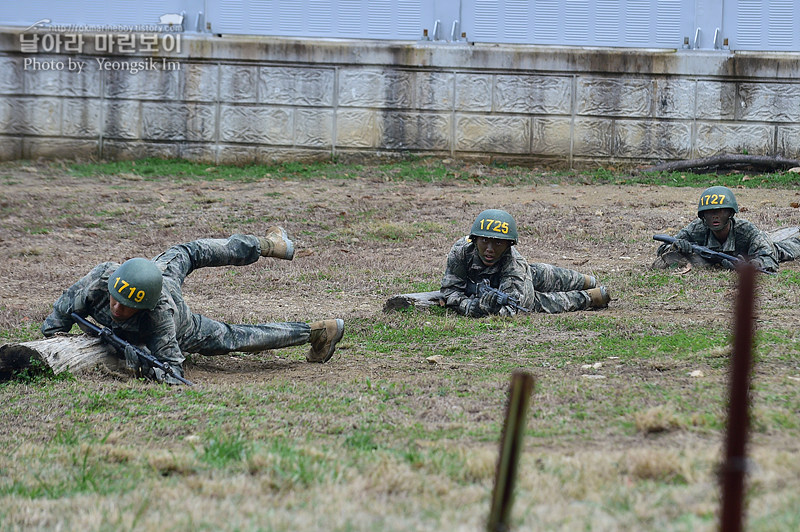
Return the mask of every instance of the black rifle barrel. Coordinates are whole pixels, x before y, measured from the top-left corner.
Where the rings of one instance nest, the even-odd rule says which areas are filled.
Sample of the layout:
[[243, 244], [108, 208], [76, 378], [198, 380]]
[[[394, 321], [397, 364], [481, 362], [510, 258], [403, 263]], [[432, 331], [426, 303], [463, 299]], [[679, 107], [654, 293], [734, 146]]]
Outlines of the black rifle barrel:
[[111, 329], [105, 326], [99, 327], [76, 313], [72, 311], [71, 318], [83, 328], [87, 329], [94, 335], [98, 337], [104, 342], [110, 345], [117, 351], [124, 354], [124, 350], [129, 346], [133, 348], [139, 357], [145, 360], [148, 364], [161, 370], [166, 374], [189, 386], [193, 386], [192, 382], [175, 373], [173, 369], [168, 365], [160, 361], [152, 355], [126, 341], [113, 333]]
[[[715, 251], [707, 247], [690, 242], [691, 246], [693, 252], [705, 258], [710, 259], [716, 258], [720, 261], [724, 259], [728, 260], [735, 265], [737, 265], [745, 263], [752, 264], [750, 261], [731, 255], [721, 252]], [[664, 234], [657, 234], [652, 236], [654, 240], [669, 243], [674, 243], [677, 239], [677, 238]], [[773, 275], [775, 273], [754, 265], [756, 270], [762, 273]]]

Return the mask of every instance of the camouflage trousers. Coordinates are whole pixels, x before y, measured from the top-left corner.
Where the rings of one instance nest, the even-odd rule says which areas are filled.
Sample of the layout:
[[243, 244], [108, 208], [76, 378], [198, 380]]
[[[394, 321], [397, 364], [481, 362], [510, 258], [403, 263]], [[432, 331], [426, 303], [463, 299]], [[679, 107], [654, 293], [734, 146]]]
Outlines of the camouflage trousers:
[[796, 237], [776, 242], [775, 245], [778, 262], [782, 262], [793, 261], [800, 258], [800, 237]]
[[181, 288], [185, 278], [193, 271], [200, 268], [252, 264], [260, 258], [260, 244], [257, 236], [236, 234], [226, 239], [202, 239], [174, 246], [154, 259], [164, 274], [164, 281], [169, 287], [175, 303], [183, 307], [175, 314], [185, 318], [177, 318], [176, 329], [179, 344], [182, 351], [207, 355], [219, 355], [235, 351], [253, 352], [308, 343], [310, 336], [310, 326], [303, 322], [290, 322], [247, 325], [233, 325], [211, 319], [191, 312], [182, 297]]
[[586, 309], [590, 306], [591, 298], [584, 288], [585, 279], [583, 274], [574, 270], [543, 263], [529, 263], [530, 276], [531, 282], [525, 284], [525, 306], [535, 311], [552, 314]]

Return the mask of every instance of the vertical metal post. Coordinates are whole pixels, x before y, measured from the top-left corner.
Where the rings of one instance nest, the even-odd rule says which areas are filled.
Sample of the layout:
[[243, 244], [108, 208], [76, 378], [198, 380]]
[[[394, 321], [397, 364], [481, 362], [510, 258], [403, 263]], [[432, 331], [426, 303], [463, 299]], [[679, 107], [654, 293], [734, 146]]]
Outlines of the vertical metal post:
[[742, 532], [744, 508], [743, 502], [746, 467], [746, 445], [749, 422], [749, 389], [754, 331], [755, 283], [756, 269], [749, 263], [738, 268], [739, 285], [735, 308], [734, 345], [729, 391], [729, 409], [725, 460], [721, 472], [722, 495], [721, 532]]
[[509, 395], [503, 431], [500, 443], [500, 452], [496, 472], [491, 508], [487, 524], [487, 532], [504, 532], [509, 530], [509, 519], [513, 498], [513, 492], [519, 455], [522, 448], [522, 440], [524, 435], [526, 415], [534, 385], [534, 379], [532, 375], [526, 372], [518, 370], [513, 372], [509, 391]]

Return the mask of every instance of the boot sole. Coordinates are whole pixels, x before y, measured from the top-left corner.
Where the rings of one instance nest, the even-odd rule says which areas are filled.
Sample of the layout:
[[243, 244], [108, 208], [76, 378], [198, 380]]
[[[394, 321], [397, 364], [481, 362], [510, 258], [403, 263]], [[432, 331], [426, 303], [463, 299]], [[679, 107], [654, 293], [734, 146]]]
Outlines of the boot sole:
[[322, 362], [325, 363], [329, 361], [332, 357], [334, 353], [335, 349], [337, 343], [342, 339], [344, 331], [344, 321], [341, 319], [336, 319], [337, 327], [336, 335], [332, 342], [328, 352]]

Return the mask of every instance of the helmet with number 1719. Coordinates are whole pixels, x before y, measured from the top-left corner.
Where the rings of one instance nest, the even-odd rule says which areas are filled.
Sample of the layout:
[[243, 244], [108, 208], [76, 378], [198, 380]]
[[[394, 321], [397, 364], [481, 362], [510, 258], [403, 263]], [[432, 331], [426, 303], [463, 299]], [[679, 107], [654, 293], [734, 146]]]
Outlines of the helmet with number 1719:
[[480, 213], [473, 223], [470, 233], [470, 239], [477, 237], [484, 237], [505, 240], [510, 240], [512, 245], [516, 244], [518, 237], [517, 227], [514, 219], [508, 212], [498, 209], [488, 209]]
[[127, 307], [151, 310], [155, 307], [160, 297], [163, 282], [161, 271], [155, 263], [145, 258], [133, 258], [126, 261], [109, 277], [108, 284], [109, 294], [118, 302]]

